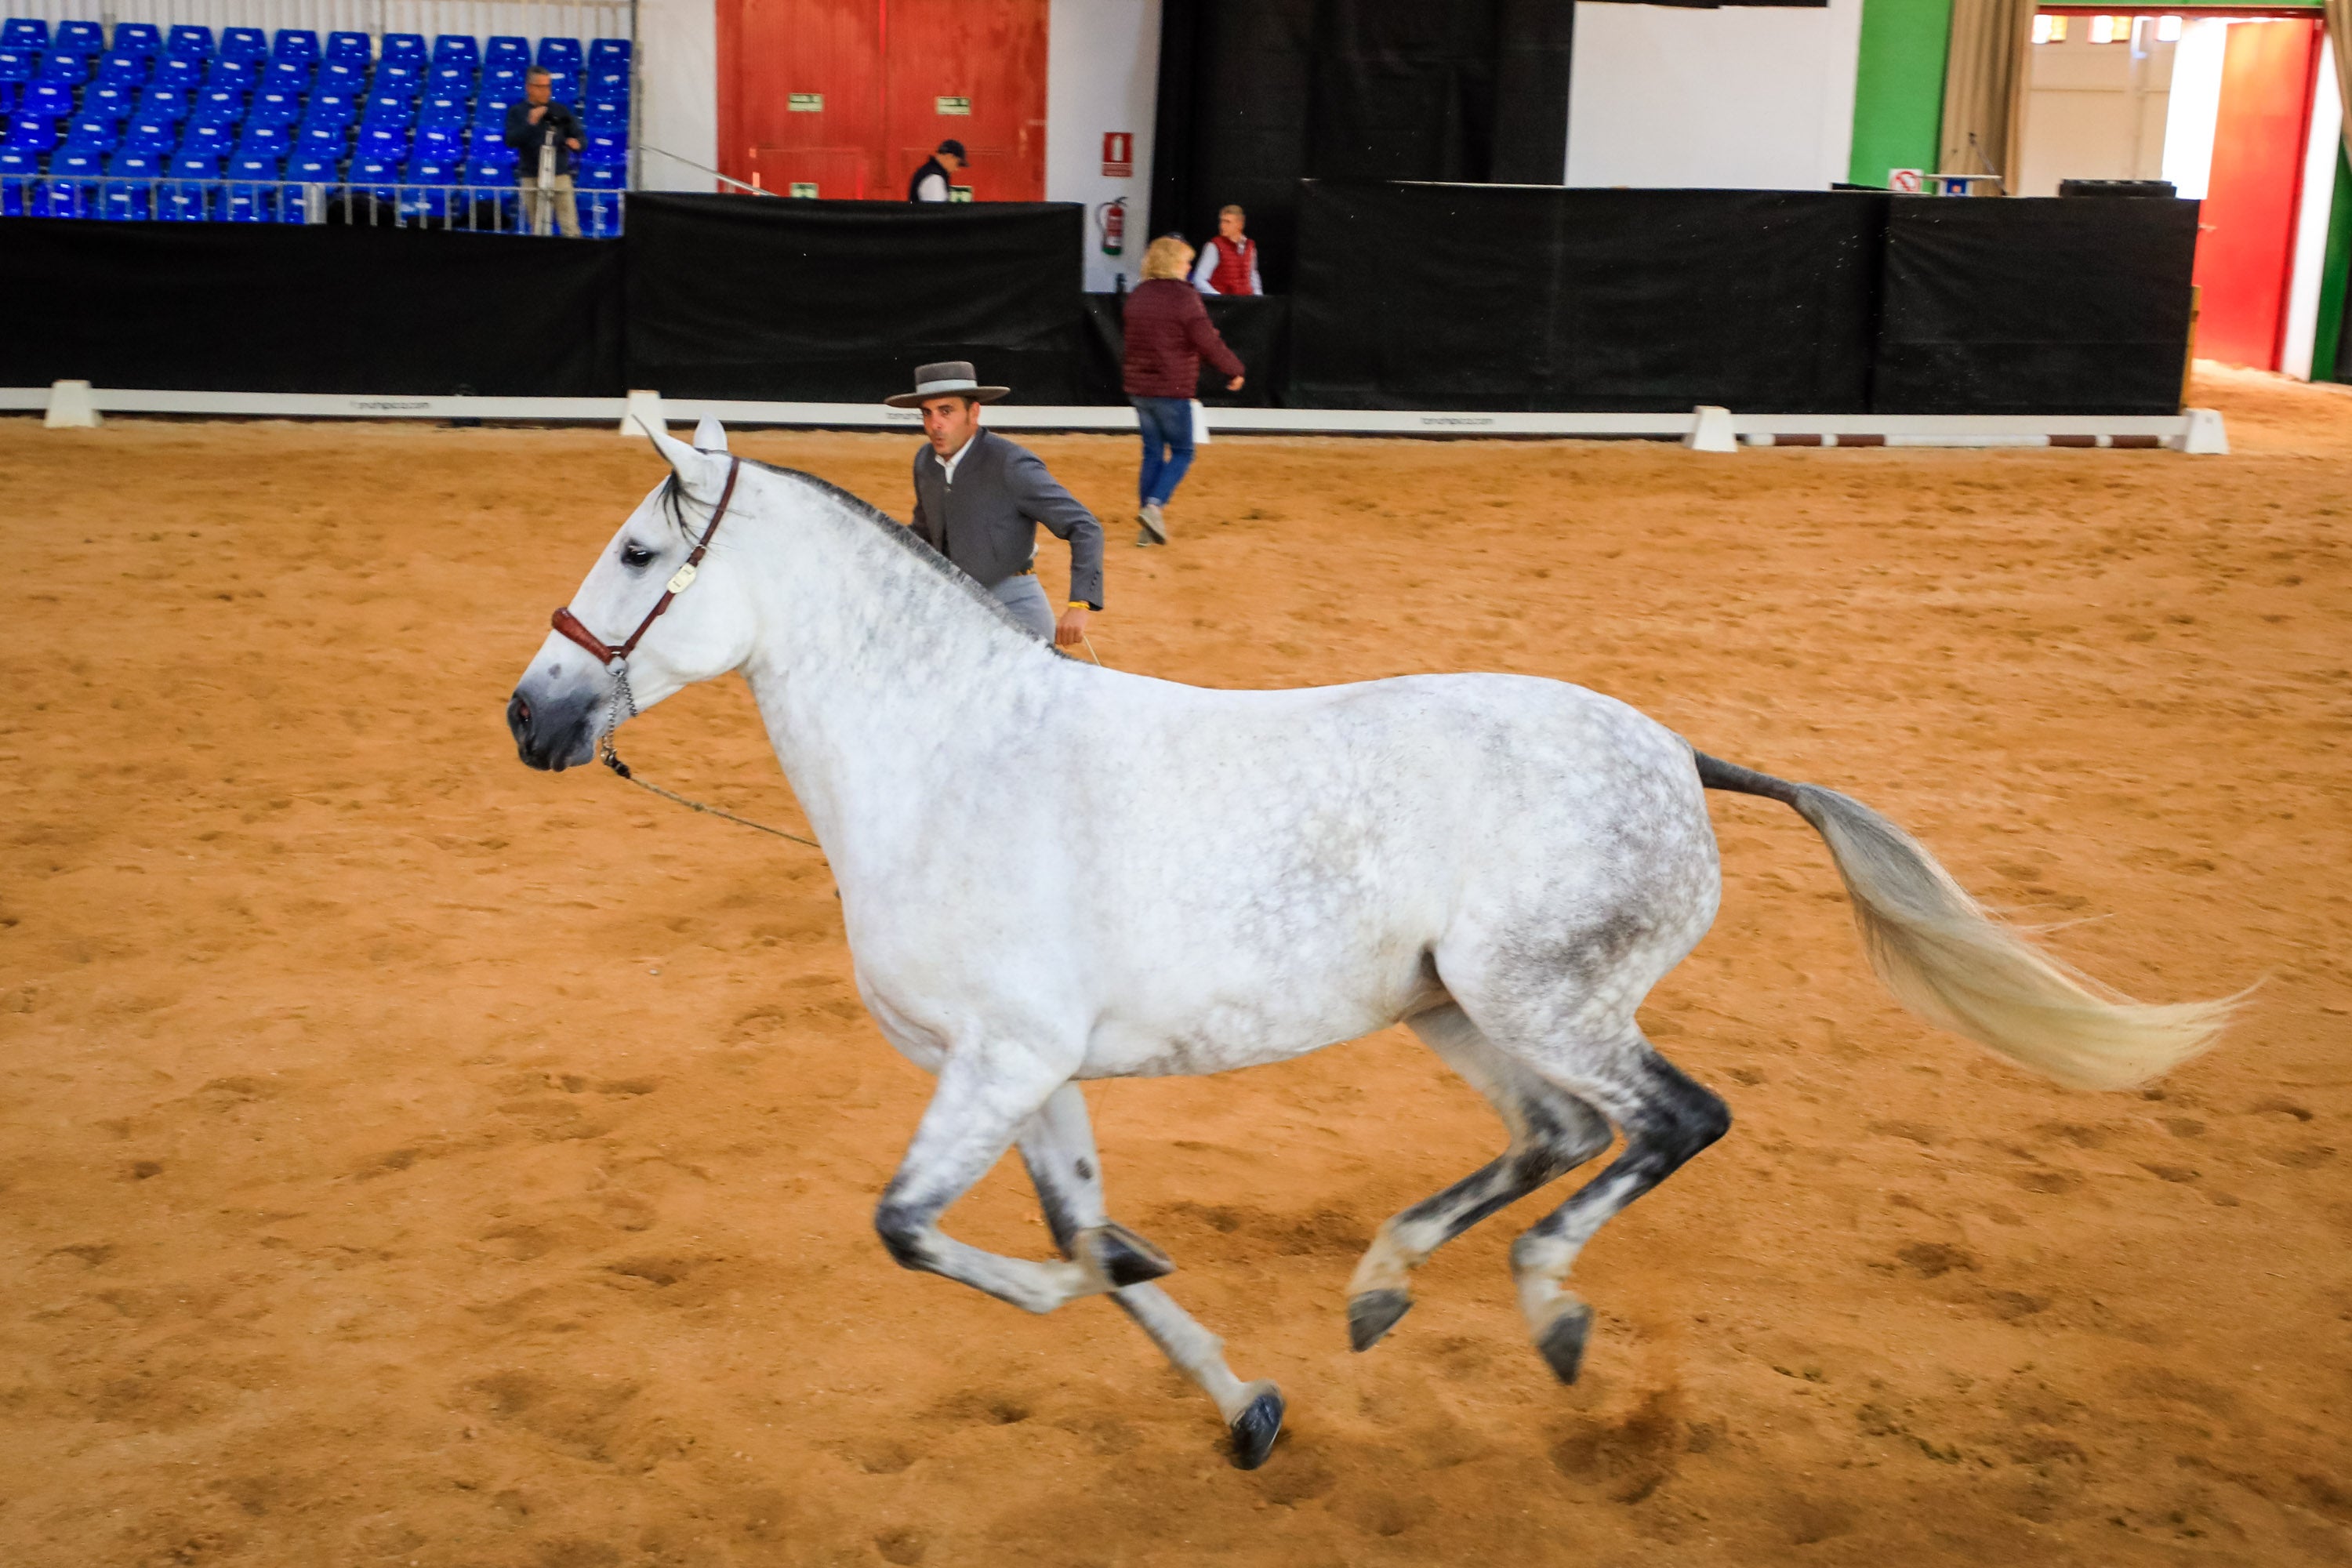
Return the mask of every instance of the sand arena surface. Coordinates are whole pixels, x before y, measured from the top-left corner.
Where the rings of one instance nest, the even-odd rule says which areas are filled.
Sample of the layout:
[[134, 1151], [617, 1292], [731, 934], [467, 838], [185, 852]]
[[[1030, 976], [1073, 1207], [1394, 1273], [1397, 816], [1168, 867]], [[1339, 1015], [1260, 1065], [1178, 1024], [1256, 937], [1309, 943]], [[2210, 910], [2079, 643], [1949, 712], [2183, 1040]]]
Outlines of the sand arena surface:
[[[89, 434], [0, 420], [0, 506], [16, 555], [0, 967], [0, 1561], [16, 1565], [395, 1563], [523, 1568], [794, 1563], [2321, 1563], [2352, 1555], [2352, 1100], [2346, 771], [2352, 396], [2241, 376], [2208, 382], [2242, 453], [1772, 451], [1708, 458], [1658, 446], [1221, 440], [1179, 498], [1174, 549], [1144, 553], [1115, 525], [1097, 648], [1122, 668], [1215, 685], [1286, 685], [1481, 667], [1558, 676], [1623, 696], [1726, 758], [1851, 790], [1911, 826], [1983, 896], [2065, 928], [2063, 952], [2153, 1000], [2213, 995], [2269, 976], [2227, 1047], [2143, 1097], [2049, 1088], [1899, 1014], [1870, 978], [1819, 839], [1769, 802], [1715, 797], [1728, 886], [1718, 928], [1644, 1009], [1660, 1047], [1732, 1102], [1733, 1134], [1600, 1235], [1575, 1276], [1601, 1318], [1582, 1384], [1559, 1388], [1525, 1341], [1504, 1258], [1531, 1201], [1439, 1253], [1400, 1329], [1369, 1356], [1347, 1351], [1344, 1285], [1376, 1223], [1488, 1160], [1501, 1142], [1487, 1108], [1401, 1030], [1232, 1078], [1093, 1087], [1115, 1214], [1173, 1253], [1172, 1291], [1290, 1398], [1290, 1430], [1264, 1471], [1228, 1469], [1214, 1413], [1105, 1301], [1038, 1319], [887, 1261], [868, 1216], [927, 1092], [862, 1015], [822, 860], [583, 773], [542, 776], [516, 763], [499, 710], [555, 606], [660, 469], [646, 447], [604, 433], [119, 421]], [[786, 826], [800, 821], [739, 682], [694, 689], [631, 727], [626, 752], [648, 775]], [[739, 449], [814, 471], [904, 512], [908, 438], [751, 434]], [[1049, 1245], [1013, 1162], [950, 1216], [965, 1238], [1034, 1256]], [[1034, 442], [1084, 500], [1121, 516], [1133, 466], [1123, 439]]]

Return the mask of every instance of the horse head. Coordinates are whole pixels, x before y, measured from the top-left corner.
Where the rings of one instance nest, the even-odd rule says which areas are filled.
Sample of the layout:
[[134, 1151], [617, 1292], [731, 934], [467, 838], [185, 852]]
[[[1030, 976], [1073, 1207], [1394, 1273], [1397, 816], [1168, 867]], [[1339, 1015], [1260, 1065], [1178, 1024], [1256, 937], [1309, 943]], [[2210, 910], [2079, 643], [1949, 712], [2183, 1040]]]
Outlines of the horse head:
[[563, 609], [512, 694], [506, 715], [522, 762], [537, 769], [559, 770], [590, 762], [601, 739], [621, 721], [685, 687], [738, 668], [751, 655], [757, 619], [751, 589], [715, 542], [717, 525], [742, 499], [732, 492], [742, 472], [717, 420], [706, 418], [690, 447], [651, 425], [644, 427], [672, 472], [625, 521]]

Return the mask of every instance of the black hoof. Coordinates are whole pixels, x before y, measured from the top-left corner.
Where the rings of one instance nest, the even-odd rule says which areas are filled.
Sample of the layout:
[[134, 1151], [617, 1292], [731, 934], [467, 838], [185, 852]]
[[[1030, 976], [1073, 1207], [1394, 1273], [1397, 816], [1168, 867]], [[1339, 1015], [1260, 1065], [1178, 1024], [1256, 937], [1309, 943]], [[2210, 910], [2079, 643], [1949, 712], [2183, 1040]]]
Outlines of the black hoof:
[[1348, 1310], [1349, 1331], [1353, 1350], [1360, 1353], [1375, 1346], [1413, 1305], [1409, 1293], [1395, 1289], [1377, 1289], [1351, 1298]]
[[1173, 1272], [1175, 1267], [1171, 1259], [1154, 1245], [1118, 1223], [1108, 1223], [1092, 1230], [1090, 1248], [1093, 1260], [1116, 1288], [1122, 1289], [1155, 1279]]
[[1270, 1389], [1255, 1399], [1230, 1426], [1233, 1464], [1238, 1468], [1251, 1471], [1264, 1465], [1280, 1433], [1286, 1407], [1278, 1390]]
[[1568, 1306], [1558, 1313], [1538, 1339], [1538, 1348], [1561, 1384], [1572, 1384], [1578, 1379], [1593, 1315], [1589, 1305], [1580, 1302]]

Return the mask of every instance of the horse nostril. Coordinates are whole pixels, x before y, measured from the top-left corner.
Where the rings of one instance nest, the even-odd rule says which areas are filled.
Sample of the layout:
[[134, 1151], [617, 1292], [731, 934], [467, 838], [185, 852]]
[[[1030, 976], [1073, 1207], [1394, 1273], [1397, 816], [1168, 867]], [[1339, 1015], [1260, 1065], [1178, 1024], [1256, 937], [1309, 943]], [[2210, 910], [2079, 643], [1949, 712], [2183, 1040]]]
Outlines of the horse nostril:
[[527, 731], [531, 722], [532, 711], [528, 700], [519, 694], [510, 700], [507, 714], [509, 730], [519, 737]]

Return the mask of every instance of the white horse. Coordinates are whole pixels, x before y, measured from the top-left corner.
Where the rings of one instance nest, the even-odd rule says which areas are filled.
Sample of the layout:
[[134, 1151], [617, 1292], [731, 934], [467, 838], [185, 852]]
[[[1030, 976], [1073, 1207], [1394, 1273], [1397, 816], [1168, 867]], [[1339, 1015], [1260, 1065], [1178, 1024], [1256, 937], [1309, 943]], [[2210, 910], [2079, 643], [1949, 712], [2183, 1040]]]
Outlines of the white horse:
[[[1654, 1051], [1636, 1025], [1637, 1005], [1710, 926], [1720, 890], [1706, 787], [1785, 802], [1824, 836], [1883, 981], [1924, 1017], [2068, 1084], [2107, 1089], [2143, 1082], [2210, 1045], [2231, 1004], [2140, 1005], [2079, 976], [1990, 918], [1912, 838], [1850, 797], [1720, 763], [1620, 701], [1547, 679], [1479, 673], [1280, 691], [1206, 690], [1069, 661], [1021, 628], [974, 583], [877, 510], [813, 477], [729, 458], [723, 431], [707, 420], [693, 447], [651, 433], [674, 473], [630, 515], [518, 684], [508, 715], [523, 762], [546, 770], [586, 763], [614, 724], [689, 684], [740, 670], [837, 881], [860, 996], [890, 1044], [938, 1078], [936, 1090], [875, 1217], [890, 1255], [1036, 1312], [1107, 1292], [1218, 1403], [1241, 1466], [1262, 1463], [1282, 1423], [1279, 1391], [1229, 1372], [1219, 1342], [1150, 1281], [1173, 1267], [1152, 1245], [1110, 1220], [1079, 1082], [1093, 1078], [1211, 1073], [1286, 1059], [1402, 1021], [1496, 1106], [1509, 1136], [1498, 1159], [1382, 1225], [1352, 1279], [1348, 1326], [1358, 1351], [1371, 1347], [1410, 1308], [1409, 1271], [1470, 1226], [1625, 1140], [1614, 1161], [1516, 1241], [1510, 1262], [1534, 1343], [1560, 1380], [1577, 1376], [1591, 1311], [1563, 1286], [1575, 1256], [1605, 1221], [1727, 1131], [1725, 1103]], [[1017, 1142], [1065, 1261], [1010, 1258], [951, 1239], [940, 1215]]]

